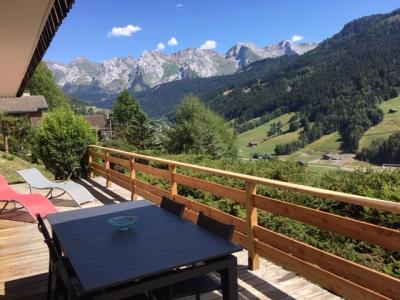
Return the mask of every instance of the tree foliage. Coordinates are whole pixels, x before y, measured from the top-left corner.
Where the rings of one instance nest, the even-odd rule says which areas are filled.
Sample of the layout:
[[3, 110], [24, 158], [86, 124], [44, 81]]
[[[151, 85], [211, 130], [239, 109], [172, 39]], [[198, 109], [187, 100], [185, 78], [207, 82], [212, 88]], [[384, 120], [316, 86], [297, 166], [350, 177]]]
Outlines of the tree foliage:
[[3, 114], [4, 113], [0, 113], [0, 128], [3, 139], [3, 147], [5, 152], [7, 153], [11, 152], [15, 153], [22, 154], [22, 150], [29, 148], [29, 143], [25, 143], [29, 138], [29, 134], [31, 131], [31, 126], [27, 117], [21, 117]]
[[272, 136], [279, 135], [283, 133], [283, 125], [281, 121], [279, 121], [271, 124], [269, 131], [267, 132], [267, 136]]
[[299, 121], [295, 120], [289, 123], [289, 132], [294, 132], [298, 130], [301, 126], [301, 123]]
[[35, 71], [27, 86], [27, 87], [32, 95], [43, 95], [45, 98], [50, 109], [50, 110], [59, 107], [65, 107], [69, 105], [69, 99], [64, 93], [61, 89], [56, 83], [54, 79], [53, 74], [48, 68], [44, 62], [40, 62]]
[[175, 124], [168, 133], [169, 138], [168, 149], [174, 153], [188, 153], [207, 154], [215, 158], [226, 156], [237, 155], [236, 137], [233, 129], [226, 125], [225, 120], [209, 109], [201, 102], [199, 98], [192, 96], [187, 96], [177, 108]]
[[86, 158], [87, 149], [88, 145], [97, 143], [97, 135], [91, 129], [89, 124], [80, 116], [76, 115], [68, 108], [58, 108], [48, 114], [36, 128], [34, 137], [33, 154], [41, 160], [49, 171], [53, 173], [56, 179], [65, 179], [69, 177], [74, 170], [79, 167], [85, 167], [87, 163]]
[[125, 140], [127, 144], [129, 144], [139, 149], [144, 149], [152, 144], [153, 131], [148, 117], [134, 97], [130, 94], [128, 90], [124, 90], [119, 95], [116, 102], [112, 108], [112, 118], [111, 116], [113, 130], [119, 139]]
[[383, 163], [400, 164], [400, 131], [391, 135], [388, 139], [384, 140], [374, 140], [369, 147], [364, 147], [361, 151], [357, 153], [356, 158], [366, 161], [374, 163]]
[[275, 154], [278, 155], [287, 155], [297, 151], [298, 150], [303, 146], [300, 141], [293, 141], [289, 143], [279, 144], [277, 144], [274, 149]]

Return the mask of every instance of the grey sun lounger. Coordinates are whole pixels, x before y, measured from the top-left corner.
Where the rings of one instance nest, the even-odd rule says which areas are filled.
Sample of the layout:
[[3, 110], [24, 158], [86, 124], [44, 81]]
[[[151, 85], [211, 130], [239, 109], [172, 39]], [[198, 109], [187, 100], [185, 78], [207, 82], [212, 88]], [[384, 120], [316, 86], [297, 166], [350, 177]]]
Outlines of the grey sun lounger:
[[[32, 192], [32, 188], [42, 190], [50, 190], [46, 197], [52, 198], [56, 198], [66, 193], [70, 195], [73, 200], [80, 206], [82, 204], [90, 201], [95, 200], [94, 196], [83, 186], [71, 181], [59, 182], [53, 182], [47, 179], [39, 170], [35, 168], [20, 170], [16, 172], [23, 178], [30, 188], [30, 192]], [[56, 189], [64, 191], [60, 194], [53, 197], [53, 190], [57, 190]]]

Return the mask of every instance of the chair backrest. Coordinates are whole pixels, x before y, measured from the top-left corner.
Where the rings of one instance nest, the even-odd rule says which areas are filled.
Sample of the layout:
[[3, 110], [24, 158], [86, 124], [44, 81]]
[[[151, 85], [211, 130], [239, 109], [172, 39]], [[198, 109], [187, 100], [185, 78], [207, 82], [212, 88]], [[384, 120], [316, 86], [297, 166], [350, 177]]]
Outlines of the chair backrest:
[[44, 237], [44, 241], [47, 245], [49, 250], [50, 256], [50, 260], [52, 268], [54, 269], [61, 280], [69, 295], [71, 295], [71, 298], [77, 298], [77, 293], [74, 287], [71, 282], [70, 274], [68, 274], [67, 269], [62, 258], [57, 249], [52, 238], [51, 238], [46, 226], [41, 216], [38, 213], [36, 216], [38, 223], [38, 228]]
[[207, 216], [202, 212], [200, 212], [198, 216], [197, 223], [197, 225], [207, 230], [212, 233], [217, 235], [227, 240], [231, 240], [233, 235], [234, 229], [234, 225], [229, 225], [218, 221], [212, 218]]
[[38, 169], [34, 168], [29, 168], [31, 169], [26, 169], [17, 171], [18, 174], [30, 185], [37, 188], [47, 188], [51, 187], [53, 183], [46, 178]]
[[185, 209], [185, 205], [181, 204], [170, 199], [166, 197], [163, 197], [161, 201], [160, 207], [180, 217], [182, 217], [183, 214]]

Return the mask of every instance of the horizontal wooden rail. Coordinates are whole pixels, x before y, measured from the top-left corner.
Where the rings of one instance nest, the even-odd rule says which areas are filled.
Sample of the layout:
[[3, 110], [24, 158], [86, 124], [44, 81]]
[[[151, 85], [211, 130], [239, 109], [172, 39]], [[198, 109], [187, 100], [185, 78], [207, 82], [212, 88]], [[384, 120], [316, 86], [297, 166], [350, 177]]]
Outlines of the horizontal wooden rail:
[[89, 150], [89, 154], [94, 158], [97, 158], [102, 160], [106, 160], [106, 155], [100, 152], [96, 152], [91, 150], [90, 152]]
[[92, 171], [98, 175], [103, 176], [101, 177], [106, 177], [106, 173], [105, 172], [104, 167], [94, 162], [93, 163], [92, 161], [91, 166]]
[[244, 204], [246, 199], [245, 196], [245, 191], [229, 187], [219, 184], [207, 181], [192, 177], [179, 174], [175, 174], [175, 181], [179, 184], [188, 186], [208, 192], [214, 195], [224, 197], [235, 201], [239, 203]]
[[333, 291], [346, 298], [358, 300], [361, 299], [391, 299], [382, 295], [367, 288], [357, 284], [340, 276], [323, 269], [317, 265], [310, 263], [262, 242], [256, 240], [255, 244], [257, 253], [286, 268], [304, 276], [326, 288]]
[[326, 252], [302, 242], [290, 238], [283, 235], [259, 226], [256, 226], [255, 231], [255, 238], [275, 248], [290, 254], [305, 261], [312, 263], [330, 272], [341, 276], [356, 283], [369, 288], [389, 297], [394, 298], [399, 295], [400, 287], [400, 280], [360, 265], [332, 254]]
[[124, 174], [112, 169], [110, 169], [109, 172], [110, 178], [113, 179], [114, 179], [115, 176], [118, 180], [123, 181], [128, 184], [132, 183], [130, 177]]
[[255, 197], [255, 206], [260, 209], [295, 220], [322, 228], [354, 239], [368, 242], [374, 244], [396, 251], [400, 251], [400, 231], [360, 221], [326, 212], [297, 205], [286, 202], [263, 196], [257, 195]]
[[136, 179], [135, 181], [134, 179], [135, 186], [143, 190], [145, 190], [154, 194], [160, 197], [169, 197], [169, 193], [168, 191], [155, 186], [144, 182]]
[[[258, 212], [261, 210], [297, 221], [357, 240], [363, 241], [395, 251], [400, 251], [400, 231], [307, 207], [257, 194], [257, 186], [261, 185], [342, 202], [374, 208], [393, 213], [400, 213], [400, 203], [338, 192], [263, 178], [200, 166], [98, 146], [90, 146], [89, 156], [90, 172], [105, 177], [108, 185], [113, 182], [131, 191], [133, 200], [138, 195], [159, 205], [163, 196], [185, 205], [184, 219], [196, 222], [199, 211], [222, 222], [235, 225], [233, 240], [248, 250], [250, 269], [258, 269], [258, 256], [261, 255], [277, 263], [314, 281], [322, 286], [350, 299], [379, 299], [400, 298], [400, 279], [379, 272], [340, 257], [258, 225]], [[178, 194], [178, 185], [185, 186], [206, 192], [216, 196], [227, 198], [246, 207], [246, 220], [236, 217], [202, 203]], [[245, 188], [241, 189], [183, 174], [187, 170], [236, 179]], [[151, 175], [163, 180], [159, 183], [170, 185], [167, 190], [138, 179], [137, 172]], [[163, 168], [150, 165], [151, 162], [162, 164]], [[114, 165], [125, 167], [123, 171]], [[104, 164], [95, 163], [100, 159]]]
[[133, 167], [138, 171], [141, 171], [148, 174], [161, 178], [165, 180], [170, 180], [168, 171], [157, 168], [150, 166], [138, 163], [135, 163]]
[[174, 196], [174, 200], [185, 205], [189, 209], [197, 213], [202, 212], [207, 215], [211, 217], [219, 220], [225, 223], [235, 225], [235, 230], [236, 230], [246, 235], [247, 229], [247, 225], [245, 220], [239, 218], [223, 212], [206, 205], [179, 195]]
[[108, 158], [111, 163], [114, 163], [123, 167], [129, 168], [130, 167], [130, 163], [129, 160], [127, 160], [117, 157], [113, 156], [109, 156], [109, 158]]
[[115, 149], [92, 145], [91, 148], [106, 151], [111, 151], [114, 153], [136, 158], [160, 163], [168, 165], [174, 165], [178, 167], [184, 167], [193, 170], [207, 173], [236, 179], [286, 190], [333, 200], [358, 205], [374, 208], [393, 213], [400, 213], [400, 203], [373, 198], [355, 195], [318, 188], [269, 179], [248, 175], [222, 170], [179, 162], [130, 152]]
[[109, 184], [112, 182], [128, 190], [131, 190], [131, 184], [114, 177], [110, 177], [108, 178], [109, 182]]
[[162, 198], [147, 191], [141, 189], [137, 187], [138, 188], [135, 188], [136, 193], [144, 198], [153, 202], [158, 205], [160, 205], [161, 201]]

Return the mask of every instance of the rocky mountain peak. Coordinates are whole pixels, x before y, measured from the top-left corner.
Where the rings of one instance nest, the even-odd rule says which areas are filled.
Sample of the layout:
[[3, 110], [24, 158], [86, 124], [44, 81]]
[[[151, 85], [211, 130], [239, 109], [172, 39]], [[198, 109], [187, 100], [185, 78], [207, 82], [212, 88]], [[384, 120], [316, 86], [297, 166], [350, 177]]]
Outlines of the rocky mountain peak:
[[90, 63], [90, 62], [86, 57], [82, 56], [79, 56], [75, 58], [71, 63], [76, 64], [81, 64]]
[[294, 44], [289, 41], [282, 41], [278, 44], [261, 48], [251, 43], [241, 42], [229, 49], [225, 55], [212, 50], [193, 48], [184, 49], [171, 54], [167, 54], [161, 51], [144, 51], [138, 60], [130, 56], [116, 57], [99, 63], [91, 61], [84, 57], [78, 57], [68, 64], [63, 64], [55, 62], [47, 62], [48, 66], [53, 72], [58, 84], [68, 93], [73, 94], [83, 90], [85, 94], [75, 94], [82, 98], [95, 97], [117, 93], [127, 88], [137, 91], [141, 91], [171, 81], [190, 78], [215, 76], [231, 74], [253, 62], [259, 60], [283, 55], [302, 54], [314, 48], [318, 44]]

